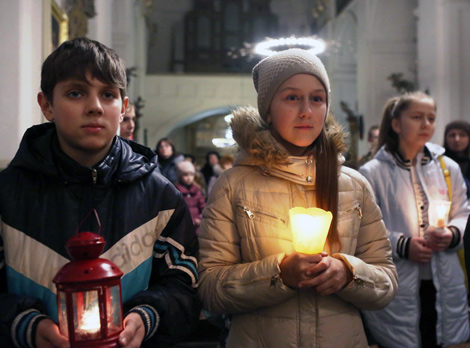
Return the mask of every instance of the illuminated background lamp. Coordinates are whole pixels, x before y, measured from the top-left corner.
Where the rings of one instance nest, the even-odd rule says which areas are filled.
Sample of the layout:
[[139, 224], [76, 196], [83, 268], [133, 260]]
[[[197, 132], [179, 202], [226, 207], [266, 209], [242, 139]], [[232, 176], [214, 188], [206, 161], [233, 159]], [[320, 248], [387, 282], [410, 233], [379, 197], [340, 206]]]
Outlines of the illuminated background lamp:
[[121, 278], [123, 273], [115, 264], [108, 260], [99, 257], [104, 248], [105, 242], [103, 236], [90, 232], [79, 232], [67, 241], [66, 248], [73, 260], [62, 267], [52, 281], [56, 284], [60, 332], [69, 339], [72, 348], [109, 348], [118, 347], [118, 336], [123, 329], [122, 322], [122, 307]]
[[307, 254], [316, 254], [323, 251], [324, 246], [332, 219], [332, 213], [318, 208], [313, 208], [293, 207], [289, 212], [293, 241], [294, 251]]

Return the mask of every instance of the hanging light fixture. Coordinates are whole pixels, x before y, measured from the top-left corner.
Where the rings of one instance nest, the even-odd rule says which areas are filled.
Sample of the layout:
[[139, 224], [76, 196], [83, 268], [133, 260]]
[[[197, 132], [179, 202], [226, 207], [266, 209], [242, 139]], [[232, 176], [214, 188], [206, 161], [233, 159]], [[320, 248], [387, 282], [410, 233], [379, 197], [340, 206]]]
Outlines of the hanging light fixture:
[[[73, 260], [62, 267], [55, 276], [53, 280], [57, 288], [57, 298], [59, 318], [59, 325], [61, 334], [68, 338], [72, 348], [111, 348], [118, 347], [118, 337], [123, 328], [122, 323], [122, 296], [120, 279], [124, 273], [115, 264], [108, 260], [99, 257], [104, 248], [105, 242], [104, 238], [98, 234], [90, 232], [78, 232], [66, 242], [67, 250]], [[97, 218], [97, 212], [93, 210]]]
[[[213, 138], [212, 140], [212, 144], [217, 147], [220, 148], [231, 147], [236, 145], [236, 141], [233, 138], [233, 136], [231, 128], [230, 129], [229, 125], [225, 131], [225, 137], [223, 138]], [[233, 114], [229, 114], [225, 116], [224, 117], [224, 121], [228, 124], [230, 123], [233, 118]]]
[[254, 50], [255, 53], [260, 55], [269, 56], [277, 52], [285, 50], [291, 48], [298, 48], [307, 50], [314, 54], [319, 54], [325, 51], [326, 45], [324, 41], [313, 36], [309, 37], [303, 37], [297, 38], [293, 36], [287, 38], [271, 39], [270, 38], [255, 45]]

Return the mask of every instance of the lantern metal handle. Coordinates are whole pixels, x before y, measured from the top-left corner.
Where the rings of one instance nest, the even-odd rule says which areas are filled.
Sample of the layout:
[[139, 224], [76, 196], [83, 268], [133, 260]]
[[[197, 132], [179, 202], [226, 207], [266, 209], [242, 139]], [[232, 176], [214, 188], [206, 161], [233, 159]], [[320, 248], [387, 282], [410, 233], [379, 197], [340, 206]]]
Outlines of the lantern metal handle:
[[98, 225], [98, 230], [97, 234], [100, 234], [101, 228], [101, 223], [97, 212], [96, 209], [93, 208], [87, 213], [80, 223], [77, 229], [77, 233], [79, 233], [80, 229], [84, 223], [89, 217], [92, 212], [93, 212], [97, 221]]

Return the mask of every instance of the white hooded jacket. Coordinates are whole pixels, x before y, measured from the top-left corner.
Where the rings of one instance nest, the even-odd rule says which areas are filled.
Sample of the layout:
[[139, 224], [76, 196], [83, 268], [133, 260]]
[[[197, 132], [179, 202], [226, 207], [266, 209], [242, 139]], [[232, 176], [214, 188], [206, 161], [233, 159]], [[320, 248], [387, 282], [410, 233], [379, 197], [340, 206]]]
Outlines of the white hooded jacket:
[[[373, 160], [361, 167], [360, 171], [370, 182], [383, 215], [383, 219], [387, 228], [392, 246], [394, 260], [399, 277], [400, 285], [395, 299], [384, 310], [372, 312], [364, 311], [364, 317], [373, 335], [380, 345], [391, 348], [398, 347], [417, 348], [421, 347], [419, 331], [419, 317], [420, 313], [419, 302], [420, 268], [419, 264], [400, 257], [397, 252], [397, 244], [401, 236], [412, 237], [417, 235], [419, 228], [418, 210], [410, 170], [397, 164], [393, 156], [382, 147]], [[469, 211], [466, 198], [466, 188], [458, 164], [444, 156], [445, 163], [451, 175], [452, 204], [448, 226], [455, 226], [461, 233], [460, 243], [454, 248], [439, 252], [434, 252], [431, 261], [432, 278], [436, 289], [436, 308], [438, 316], [436, 331], [437, 335], [437, 342], [446, 346], [466, 342], [469, 336], [469, 326], [467, 306], [467, 293], [464, 281], [464, 276], [458, 258], [457, 252], [462, 246], [462, 240]], [[439, 145], [427, 143], [426, 147], [431, 156], [431, 162], [424, 164], [417, 160], [416, 171], [429, 202], [434, 199], [448, 200], [448, 190], [438, 158], [445, 150]]]

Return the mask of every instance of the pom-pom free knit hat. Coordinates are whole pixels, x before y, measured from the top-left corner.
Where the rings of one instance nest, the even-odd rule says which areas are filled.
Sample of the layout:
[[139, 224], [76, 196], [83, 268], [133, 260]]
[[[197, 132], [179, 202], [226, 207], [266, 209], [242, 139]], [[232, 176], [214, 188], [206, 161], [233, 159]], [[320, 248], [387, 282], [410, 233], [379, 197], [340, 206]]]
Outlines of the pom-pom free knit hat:
[[178, 162], [176, 166], [177, 168], [178, 174], [188, 173], [192, 173], [195, 174], [195, 167], [191, 162], [187, 161], [183, 160], [185, 161]]
[[327, 98], [327, 106], [329, 106], [329, 100], [330, 86], [328, 76], [325, 67], [319, 58], [306, 50], [300, 49], [290, 49], [276, 53], [262, 60], [254, 67], [252, 72], [254, 85], [258, 95], [258, 109], [261, 117], [266, 120], [270, 104], [274, 95], [281, 84], [289, 78], [297, 74], [309, 74], [315, 76], [323, 85], [325, 89]]

